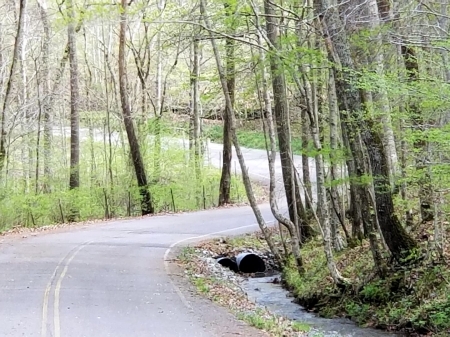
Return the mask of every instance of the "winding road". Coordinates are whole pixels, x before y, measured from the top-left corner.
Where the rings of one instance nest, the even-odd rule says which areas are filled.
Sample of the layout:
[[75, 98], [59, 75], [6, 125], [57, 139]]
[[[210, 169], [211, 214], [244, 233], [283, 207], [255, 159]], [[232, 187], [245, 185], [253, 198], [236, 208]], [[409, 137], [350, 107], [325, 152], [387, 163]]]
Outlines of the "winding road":
[[[188, 337], [215, 336], [265, 336], [262, 332], [255, 330], [236, 320], [228, 312], [197, 296], [180, 275], [181, 271], [170, 261], [174, 256], [173, 247], [204, 239], [229, 234], [237, 234], [257, 230], [257, 225], [250, 207], [233, 207], [181, 214], [156, 216], [75, 226], [27, 236], [9, 235], [0, 238], [0, 336], [83, 337], [130, 337], [153, 336], [169, 337], [178, 336]], [[256, 179], [267, 180], [268, 170], [265, 151], [249, 149], [244, 149], [248, 172]], [[219, 165], [220, 144], [208, 144], [210, 164]], [[261, 210], [266, 220], [271, 222], [272, 216], [268, 205], [261, 205]], [[277, 176], [281, 175], [278, 162]]]

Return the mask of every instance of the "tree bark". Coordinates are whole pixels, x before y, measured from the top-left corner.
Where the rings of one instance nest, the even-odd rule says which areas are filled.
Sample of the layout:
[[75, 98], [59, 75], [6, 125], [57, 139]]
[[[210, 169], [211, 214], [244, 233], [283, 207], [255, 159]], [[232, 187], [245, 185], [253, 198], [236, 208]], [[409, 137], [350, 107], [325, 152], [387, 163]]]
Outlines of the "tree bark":
[[[326, 9], [325, 16], [320, 12], [318, 13], [328, 27], [324, 30], [331, 43], [331, 49], [335, 65], [338, 94], [342, 101], [341, 117], [348, 126], [348, 130], [352, 129], [359, 133], [367, 151], [371, 166], [374, 183], [376, 211], [383, 236], [393, 256], [398, 260], [407, 256], [409, 252], [417, 247], [416, 242], [408, 235], [395, 214], [389, 180], [389, 170], [382, 143], [372, 126], [365, 118], [358, 89], [354, 85], [353, 73], [355, 69], [346, 36], [336, 8], [330, 5], [327, 0], [322, 0], [321, 6]], [[371, 173], [365, 167], [358, 149], [353, 146], [356, 142], [351, 142], [353, 156], [357, 162], [358, 170], [362, 173], [361, 177]], [[369, 228], [370, 233], [374, 233], [373, 229]]]
[[[223, 141], [222, 164], [222, 171], [219, 190], [219, 206], [231, 203], [231, 173], [232, 151], [232, 144], [229, 114], [230, 113], [226, 112], [223, 119]], [[235, 99], [235, 41], [231, 38], [225, 38], [226, 64], [225, 68], [226, 70], [227, 88], [233, 109], [234, 109]], [[231, 21], [235, 10], [235, 4], [230, 4], [228, 1], [224, 3], [226, 17]], [[231, 28], [229, 34], [233, 34], [235, 31], [233, 22], [231, 22]]]
[[129, 143], [132, 160], [141, 197], [141, 211], [142, 215], [146, 215], [154, 213], [154, 208], [148, 186], [147, 178], [138, 140], [136, 135], [131, 113], [130, 105], [128, 100], [127, 83], [127, 76], [125, 58], [127, 15], [128, 2], [125, 0], [121, 0], [120, 28], [119, 37], [119, 56], [118, 60], [119, 64], [119, 85], [121, 105], [122, 107], [123, 119]]
[[375, 35], [372, 40], [374, 42], [369, 45], [373, 59], [375, 71], [379, 78], [380, 82], [377, 89], [373, 92], [373, 98], [376, 110], [379, 111], [381, 122], [383, 129], [382, 137], [389, 169], [391, 180], [391, 185], [393, 184], [393, 180], [398, 174], [398, 158], [392, 123], [391, 112], [388, 95], [384, 81], [385, 72], [384, 69], [384, 60], [383, 45], [380, 30], [380, 16], [377, 5], [377, 0], [369, 0], [365, 3], [368, 9], [369, 19], [369, 25]]
[[0, 125], [0, 173], [2, 172], [5, 165], [6, 157], [6, 144], [8, 133], [7, 135], [6, 125], [7, 109], [10, 103], [12, 93], [12, 89], [14, 82], [15, 73], [17, 69], [17, 64], [19, 61], [24, 29], [24, 20], [26, 8], [27, 0], [20, 0], [19, 5], [19, 14], [17, 26], [17, 33], [15, 39], [11, 65], [4, 95], [2, 109], [0, 113], [1, 124]]
[[192, 147], [191, 151], [192, 155], [192, 162], [194, 165], [197, 180], [199, 181], [201, 173], [200, 164], [201, 166], [201, 124], [199, 104], [200, 96], [199, 89], [200, 67], [200, 52], [199, 39], [196, 37], [194, 37], [193, 46], [193, 60], [191, 78], [191, 90], [192, 94], [191, 101], [191, 108], [192, 140]]
[[211, 30], [211, 25], [209, 19], [206, 14], [206, 0], [200, 0], [200, 9], [202, 17], [209, 34], [219, 75], [221, 85], [224, 95], [227, 108], [226, 112], [230, 113], [230, 124], [232, 139], [241, 169], [243, 182], [245, 187], [246, 194], [259, 226], [271, 251], [274, 255], [277, 262], [281, 267], [282, 263], [282, 259], [273, 242], [272, 236], [263, 217], [256, 201], [249, 175], [246, 167], [244, 158], [237, 138], [236, 131], [234, 111], [229, 93], [228, 92], [227, 82], [225, 72], [220, 57], [218, 48], [215, 41], [214, 36]]
[[280, 153], [283, 181], [286, 199], [288, 207], [290, 220], [295, 224], [297, 228], [300, 228], [298, 219], [301, 212], [298, 207], [296, 188], [290, 137], [290, 122], [287, 98], [286, 95], [286, 82], [282, 66], [276, 54], [280, 44], [279, 39], [280, 35], [275, 13], [272, 4], [265, 0], [264, 5], [266, 20], [266, 24], [267, 36], [273, 50], [270, 56], [270, 64], [272, 76], [272, 87], [274, 99], [274, 110], [277, 134]]
[[[421, 218], [423, 222], [434, 220], [434, 207], [433, 203], [431, 178], [428, 172], [428, 163], [431, 161], [428, 155], [427, 142], [428, 144], [425, 133], [425, 122], [422, 113], [416, 103], [415, 104], [412, 98], [408, 105], [409, 109], [410, 119], [415, 129], [418, 134], [413, 144], [415, 150], [417, 150], [416, 159], [416, 168], [420, 175], [419, 182], [419, 193]], [[419, 65], [413, 47], [405, 45], [401, 45], [401, 50], [408, 78], [408, 81], [411, 85], [418, 81], [419, 71]]]
[[43, 190], [45, 194], [51, 192], [50, 182], [51, 176], [51, 161], [50, 163], [51, 155], [52, 125], [50, 106], [50, 86], [49, 75], [50, 77], [49, 69], [50, 25], [47, 10], [47, 5], [45, 0], [40, 0], [38, 3], [44, 34], [42, 45], [42, 72], [41, 81], [43, 82], [42, 99], [42, 104], [41, 108], [43, 116], [44, 131], [43, 132], [43, 165], [44, 175]]
[[[69, 189], [75, 189], [80, 186], [79, 173], [79, 157], [80, 153], [79, 144], [80, 141], [79, 136], [79, 78], [77, 55], [75, 30], [74, 19], [74, 10], [72, 0], [68, 0], [66, 4], [67, 8], [69, 22], [68, 25], [68, 39], [69, 53], [70, 75], [70, 128], [71, 132], [70, 141], [70, 168]], [[74, 221], [75, 217], [70, 219]]]

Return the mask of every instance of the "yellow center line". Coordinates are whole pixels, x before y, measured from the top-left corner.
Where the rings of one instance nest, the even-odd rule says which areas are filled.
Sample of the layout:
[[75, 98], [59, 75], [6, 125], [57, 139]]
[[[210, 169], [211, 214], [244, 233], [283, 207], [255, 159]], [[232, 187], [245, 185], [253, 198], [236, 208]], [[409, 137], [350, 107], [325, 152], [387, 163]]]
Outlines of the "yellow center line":
[[58, 270], [60, 266], [64, 259], [62, 259], [55, 269], [47, 285], [45, 290], [44, 297], [42, 313], [42, 320], [41, 337], [46, 337], [47, 333], [47, 320], [48, 310], [49, 296], [51, 288], [52, 283], [56, 276]]
[[54, 336], [60, 336], [60, 329], [59, 308], [61, 283], [67, 272], [69, 264], [78, 253], [82, 249], [92, 241], [86, 242], [74, 248], [63, 258], [60, 261], [56, 267], [46, 287], [44, 294], [43, 304], [42, 311], [42, 318], [41, 337], [47, 337], [47, 326], [48, 320], [49, 302], [52, 285], [60, 268], [69, 255], [70, 257], [66, 263], [63, 271], [59, 277], [55, 288], [54, 305], [54, 324], [55, 334], [51, 334]]
[[56, 284], [55, 290], [54, 301], [54, 337], [60, 337], [60, 311], [59, 307], [60, 301], [60, 297], [61, 285], [64, 278], [67, 272], [69, 265], [74, 258], [88, 243], [85, 243], [76, 250], [68, 260], [65, 265], [64, 269], [60, 275]]

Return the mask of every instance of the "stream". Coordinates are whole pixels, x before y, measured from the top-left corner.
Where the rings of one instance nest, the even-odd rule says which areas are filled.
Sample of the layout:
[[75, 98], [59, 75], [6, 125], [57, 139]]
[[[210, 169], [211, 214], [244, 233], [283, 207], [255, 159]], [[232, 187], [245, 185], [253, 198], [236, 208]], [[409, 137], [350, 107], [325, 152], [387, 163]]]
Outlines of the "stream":
[[250, 278], [241, 284], [242, 289], [246, 292], [249, 299], [266, 308], [271, 312], [284, 317], [310, 325], [312, 329], [307, 336], [316, 337], [378, 337], [380, 336], [399, 337], [404, 335], [369, 328], [363, 328], [356, 326], [350, 319], [341, 318], [327, 319], [308, 312], [301, 306], [292, 302], [293, 298], [289, 297], [289, 293], [279, 284], [273, 283], [274, 278], [280, 278], [280, 276], [269, 276], [271, 277]]

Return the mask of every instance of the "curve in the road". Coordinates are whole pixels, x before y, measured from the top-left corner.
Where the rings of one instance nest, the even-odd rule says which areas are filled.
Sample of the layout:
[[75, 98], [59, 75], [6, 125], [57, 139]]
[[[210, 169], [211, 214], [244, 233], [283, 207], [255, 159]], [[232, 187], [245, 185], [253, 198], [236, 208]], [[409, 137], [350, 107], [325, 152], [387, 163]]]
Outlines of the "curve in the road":
[[[230, 316], [227, 312], [184, 291], [186, 286], [179, 288], [179, 278], [169, 276], [169, 256], [173, 248], [186, 243], [228, 234], [241, 234], [257, 228], [251, 207], [223, 208], [183, 214], [157, 216], [106, 222], [102, 224], [86, 225], [76, 229], [60, 230], [45, 234], [32, 235], [26, 238], [10, 236], [3, 237], [0, 242], [0, 316], [0, 336], [87, 337], [193, 336], [198, 337], [226, 336], [244, 331], [246, 336], [258, 336], [263, 334], [250, 329]], [[265, 176], [260, 164], [264, 150], [259, 153], [249, 150], [245, 153], [249, 171]], [[263, 215], [269, 222], [273, 219], [268, 205], [260, 205]]]

